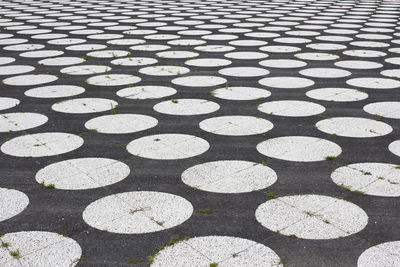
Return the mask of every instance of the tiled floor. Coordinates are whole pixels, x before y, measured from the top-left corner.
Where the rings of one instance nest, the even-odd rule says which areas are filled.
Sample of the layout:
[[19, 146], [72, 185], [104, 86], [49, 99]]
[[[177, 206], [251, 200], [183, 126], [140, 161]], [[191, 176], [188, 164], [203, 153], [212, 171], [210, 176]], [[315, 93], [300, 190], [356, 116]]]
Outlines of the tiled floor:
[[0, 266], [211, 266], [353, 266], [366, 267], [400, 266], [400, 122], [400, 1], [391, 0], [244, 0], [164, 0], [2, 0], [0, 4], [0, 139]]

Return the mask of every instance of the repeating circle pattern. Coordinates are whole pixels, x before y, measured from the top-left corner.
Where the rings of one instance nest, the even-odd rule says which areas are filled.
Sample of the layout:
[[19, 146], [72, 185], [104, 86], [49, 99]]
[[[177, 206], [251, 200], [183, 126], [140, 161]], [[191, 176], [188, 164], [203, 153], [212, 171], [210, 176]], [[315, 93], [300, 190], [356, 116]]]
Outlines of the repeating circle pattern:
[[[124, 265], [134, 263], [162, 266], [277, 266], [290, 265], [324, 266], [344, 265], [373, 266], [395, 266], [399, 260], [398, 231], [393, 222], [399, 215], [395, 205], [398, 196], [400, 144], [398, 137], [400, 66], [399, 2], [393, 1], [286, 1], [117, 1], [23, 1], [5, 0], [0, 2], [0, 76], [1, 80], [0, 115], [1, 150], [3, 159], [0, 195], [0, 266], [75, 266], [87, 258], [87, 265]], [[304, 241], [288, 238], [320, 239], [320, 248], [330, 248], [328, 239], [350, 236], [355, 236], [339, 240], [340, 249], [324, 251], [303, 246]], [[368, 248], [365, 239], [378, 233], [384, 243]], [[172, 235], [176, 233], [200, 233], [204, 236], [182, 239]], [[290, 242], [290, 253], [277, 249]], [[10, 232], [40, 229], [52, 232]], [[366, 228], [369, 214], [372, 222]], [[125, 259], [127, 254], [138, 259]], [[87, 248], [96, 243], [96, 250]], [[269, 246], [281, 254], [281, 259]], [[265, 193], [270, 200], [264, 203]]]

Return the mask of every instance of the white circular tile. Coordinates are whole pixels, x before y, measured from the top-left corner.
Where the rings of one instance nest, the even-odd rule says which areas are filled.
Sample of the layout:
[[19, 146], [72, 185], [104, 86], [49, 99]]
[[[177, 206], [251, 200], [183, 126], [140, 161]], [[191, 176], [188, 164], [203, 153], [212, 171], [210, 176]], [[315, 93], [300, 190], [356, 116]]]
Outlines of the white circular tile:
[[389, 144], [388, 148], [390, 152], [391, 152], [396, 155], [400, 157], [400, 140], [396, 140]]
[[353, 35], [358, 33], [358, 31], [345, 29], [328, 29], [323, 31], [330, 34], [334, 34]]
[[398, 119], [400, 119], [400, 102], [396, 102], [392, 101], [393, 102], [386, 101], [388, 102], [380, 102], [372, 103], [368, 104], [363, 107], [364, 111], [371, 114], [389, 118]]
[[10, 65], [6, 66], [0, 66], [0, 76], [3, 75], [14, 75], [21, 74], [33, 71], [35, 68], [36, 67], [25, 65]]
[[53, 66], [59, 66], [74, 65], [79, 64], [86, 61], [84, 59], [77, 57], [56, 57], [52, 58], [49, 58], [41, 60], [37, 63], [40, 65]]
[[361, 50], [347, 50], [342, 53], [349, 56], [365, 58], [378, 57], [383, 57], [387, 55], [386, 53], [380, 51], [360, 49]]
[[13, 138], [10, 140], [2, 144], [1, 149], [2, 152], [8, 155], [20, 157], [37, 157], [52, 156], [66, 153], [74, 150], [78, 148], [83, 145], [84, 141], [81, 137], [72, 134], [55, 132], [49, 132], [47, 133], [38, 133], [29, 135], [25, 135]]
[[152, 58], [140, 57], [127, 57], [129, 58], [124, 58], [116, 59], [111, 61], [111, 64], [117, 65], [128, 66], [136, 66], [149, 65], [154, 64], [158, 62], [158, 60]]
[[301, 53], [295, 54], [295, 57], [299, 59], [307, 60], [320, 61], [331, 60], [335, 60], [339, 59], [339, 56], [337, 55], [325, 53], [315, 53], [310, 52], [306, 53]]
[[400, 197], [400, 169], [396, 169], [396, 165], [383, 163], [357, 163], [337, 168], [331, 175], [333, 182], [342, 187], [352, 191], [362, 192], [363, 194], [386, 197]]
[[0, 110], [5, 110], [16, 106], [21, 102], [18, 99], [6, 97], [0, 97]]
[[3, 80], [3, 83], [8, 85], [21, 86], [26, 86], [43, 84], [50, 83], [57, 80], [57, 76], [44, 74], [33, 74], [31, 75], [24, 75], [14, 76]]
[[235, 50], [235, 47], [224, 45], [202, 45], [194, 48], [195, 50], [205, 52], [226, 52], [230, 51]]
[[260, 52], [231, 52], [224, 55], [225, 57], [233, 59], [248, 60], [252, 60], [263, 59], [268, 57], [268, 54]]
[[251, 192], [264, 189], [276, 182], [277, 178], [277, 174], [270, 168], [261, 164], [247, 161], [231, 160], [226, 160], [224, 161], [217, 161], [199, 164], [185, 170], [182, 174], [182, 181], [191, 187], [205, 191], [219, 193], [242, 193]]
[[201, 37], [202, 39], [216, 41], [225, 41], [234, 40], [238, 38], [238, 36], [231, 34], [209, 34], [211, 35], [206, 35]]
[[[0, 222], [6, 220], [15, 216], [22, 212], [28, 205], [29, 203], [29, 199], [27, 195], [22, 192], [12, 189], [0, 188]], [[0, 263], [1, 261], [1, 255], [0, 257]]]
[[313, 81], [309, 79], [297, 77], [272, 77], [268, 78], [264, 78], [258, 81], [261, 85], [269, 87], [287, 89], [292, 89], [303, 88], [308, 87], [314, 85], [314, 81]]
[[190, 66], [203, 67], [217, 67], [230, 65], [232, 63], [230, 60], [214, 58], [201, 58], [199, 59], [193, 59], [185, 61], [185, 64]]
[[0, 114], [0, 132], [8, 132], [21, 131], [37, 127], [46, 123], [48, 120], [47, 116], [36, 113], [20, 112], [18, 113], [12, 113]]
[[298, 68], [303, 67], [307, 65], [308, 64], [302, 61], [289, 59], [272, 59], [270, 60], [264, 60], [259, 62], [260, 65], [265, 67], [276, 68]]
[[383, 67], [383, 65], [379, 63], [375, 62], [358, 60], [346, 60], [342, 61], [334, 62], [335, 66], [344, 68], [353, 69], [375, 69]]
[[138, 234], [156, 232], [171, 228], [181, 224], [190, 218], [193, 212], [193, 207], [191, 203], [185, 199], [179, 196], [161, 192], [140, 191], [128, 192], [116, 194], [104, 197], [93, 202], [86, 207], [82, 215], [84, 221], [89, 225], [97, 229], [114, 233], [127, 234]]
[[306, 101], [286, 100], [276, 101], [266, 102], [258, 106], [258, 110], [265, 113], [278, 116], [295, 117], [300, 117], [311, 116], [319, 114], [324, 112], [325, 108], [321, 105], [314, 103]]
[[311, 90], [306, 93], [307, 96], [314, 99], [327, 101], [342, 102], [347, 102], [364, 100], [364, 99], [368, 98], [368, 94], [364, 92], [359, 91], [359, 90], [344, 88], [320, 88], [322, 89], [317, 89]]
[[107, 46], [106, 45], [98, 44], [80, 44], [78, 45], [72, 45], [65, 48], [66, 50], [75, 51], [90, 51], [101, 50], [107, 48]]
[[347, 80], [346, 83], [352, 86], [373, 89], [392, 89], [400, 87], [400, 81], [394, 79], [382, 78], [378, 78], [367, 77], [363, 78], [355, 78]]
[[163, 51], [165, 52], [160, 52], [156, 53], [156, 56], [163, 58], [178, 59], [189, 58], [193, 58], [198, 56], [199, 54], [195, 52], [189, 51]]
[[329, 51], [336, 50], [340, 50], [348, 48], [345, 45], [332, 43], [312, 43], [314, 44], [310, 44], [306, 45], [306, 47], [317, 50]]
[[258, 88], [250, 87], [226, 87], [224, 88], [219, 88], [212, 91], [211, 94], [215, 97], [228, 100], [257, 100], [266, 98], [270, 96], [272, 94], [267, 90]]
[[25, 95], [30, 97], [41, 98], [53, 98], [66, 97], [78, 95], [86, 91], [83, 87], [71, 85], [53, 85], [51, 86], [46, 86], [34, 88], [29, 90], [25, 91]]
[[78, 190], [98, 188], [113, 184], [123, 180], [129, 175], [130, 171], [129, 167], [125, 164], [116, 160], [104, 158], [80, 158], [74, 159], [66, 160], [51, 164], [39, 170], [36, 174], [35, 178], [38, 183], [42, 183], [46, 186], [52, 184], [56, 189], [71, 190]]
[[108, 40], [122, 38], [124, 37], [124, 35], [118, 34], [94, 34], [92, 35], [88, 35], [84, 37], [86, 38], [96, 40]]
[[400, 57], [390, 57], [392, 58], [387, 58], [386, 57], [385, 62], [396, 65], [400, 65]]
[[239, 46], [246, 46], [244, 47], [251, 46], [259, 46], [266, 45], [267, 43], [266, 41], [258, 40], [234, 40], [229, 42], [230, 45]]
[[130, 53], [130, 52], [122, 50], [104, 50], [100, 51], [96, 51], [87, 53], [87, 55], [91, 57], [102, 58], [111, 58], [124, 57], [129, 55]]
[[215, 117], [203, 120], [199, 123], [199, 127], [203, 130], [211, 133], [220, 135], [237, 136], [242, 136], [259, 134], [267, 132], [273, 128], [273, 124], [267, 120], [260, 118], [249, 116], [221, 116], [219, 117]]
[[77, 66], [67, 67], [60, 70], [61, 73], [72, 75], [84, 75], [97, 74], [107, 72], [111, 70], [111, 68], [107, 66], [91, 65], [79, 65], [81, 66]]
[[85, 39], [75, 38], [63, 38], [61, 39], [57, 39], [48, 41], [48, 44], [57, 45], [74, 45], [84, 43], [87, 41]]
[[197, 237], [176, 243], [172, 246], [168, 246], [156, 254], [154, 261], [151, 265], [152, 267], [172, 265], [173, 266], [186, 266], [190, 265], [197, 266], [248, 266], [283, 267], [280, 257], [270, 248], [262, 244], [246, 239], [236, 237], [222, 236], [206, 236], [202, 237]]
[[118, 104], [115, 100], [100, 98], [80, 98], [76, 99], [73, 99], [61, 101], [53, 104], [51, 108], [55, 111], [59, 112], [75, 114], [101, 112], [111, 110], [118, 106]]
[[293, 196], [285, 196], [270, 200], [260, 205], [257, 209], [255, 215], [258, 222], [263, 226], [272, 231], [288, 236], [295, 236], [299, 238], [319, 240], [339, 238], [354, 234], [365, 228], [368, 223], [368, 216], [363, 209], [353, 203], [340, 199], [332, 197], [319, 195], [295, 195]]
[[43, 49], [46, 46], [39, 44], [19, 44], [17, 45], [13, 45], [4, 47], [3, 49], [9, 51], [30, 51]]
[[118, 96], [130, 99], [156, 99], [165, 97], [173, 95], [177, 93], [178, 92], [174, 89], [170, 87], [160, 86], [153, 86], [149, 85], [151, 86], [140, 86], [125, 88], [118, 91], [117, 94]]
[[172, 40], [179, 39], [180, 37], [179, 35], [171, 34], [153, 34], [151, 35], [146, 35], [145, 34], [144, 39], [149, 40], [163, 40], [161, 41], [168, 40]]
[[161, 51], [170, 49], [170, 46], [164, 45], [158, 45], [154, 44], [152, 45], [148, 44], [144, 44], [142, 45], [137, 45], [129, 47], [129, 49], [139, 51]]
[[173, 99], [175, 100], [170, 100], [158, 103], [152, 108], [156, 111], [164, 114], [175, 115], [198, 115], [211, 113], [216, 111], [221, 107], [216, 103], [208, 100], [200, 99]]
[[254, 67], [231, 67], [229, 68], [224, 68], [219, 70], [218, 73], [222, 75], [228, 76], [239, 77], [256, 77], [268, 75], [270, 72], [267, 70], [262, 68]]
[[330, 141], [315, 137], [301, 136], [285, 136], [265, 140], [257, 145], [257, 151], [266, 156], [283, 160], [302, 162], [310, 162], [326, 160], [326, 157], [337, 157], [343, 150], [336, 144]]
[[286, 37], [282, 37], [280, 38], [275, 38], [274, 41], [275, 42], [286, 44], [301, 44], [310, 43], [311, 41], [310, 39], [302, 38]]
[[0, 65], [3, 65], [11, 63], [15, 61], [15, 58], [9, 57], [0, 57]]
[[359, 257], [357, 263], [357, 267], [363, 267], [376, 266], [387, 267], [396, 266], [400, 260], [400, 255], [398, 252], [400, 249], [400, 241], [390, 241], [392, 242], [387, 242], [379, 244], [369, 248], [362, 253]]
[[[24, 231], [22, 232], [8, 233], [1, 237], [1, 242], [10, 244], [7, 248], [1, 247], [0, 250], [0, 265], [5, 266], [33, 266], [50, 267], [54, 266], [65, 267], [72, 267], [78, 264], [80, 257], [81, 259], [82, 250], [79, 244], [74, 240], [57, 233], [36, 231]], [[10, 251], [19, 251], [19, 256], [17, 259], [10, 255]]]
[[341, 78], [346, 77], [351, 75], [351, 72], [345, 70], [334, 68], [308, 68], [300, 71], [299, 72], [300, 74], [308, 77], [323, 78]]
[[139, 138], [132, 141], [127, 145], [127, 151], [136, 156], [146, 158], [164, 160], [171, 160], [182, 159], [197, 156], [207, 151], [211, 145], [205, 140], [196, 136], [181, 134], [159, 134]]
[[60, 55], [64, 54], [64, 52], [60, 50], [41, 50], [37, 51], [34, 51], [26, 52], [19, 54], [20, 57], [33, 58], [44, 58], [60, 56]]
[[118, 40], [113, 40], [107, 41], [107, 44], [116, 45], [129, 45], [133, 46], [134, 45], [138, 45], [146, 43], [146, 41], [145, 40], [137, 39], [116, 39]]
[[187, 77], [182, 77], [176, 78], [171, 81], [174, 84], [182, 86], [191, 87], [210, 87], [219, 85], [223, 84], [227, 82], [227, 80], [223, 78], [215, 76], [185, 76]]
[[268, 46], [260, 47], [260, 50], [263, 51], [273, 53], [292, 53], [296, 52], [301, 51], [301, 48], [300, 48], [293, 46], [289, 46], [279, 45], [277, 46]]
[[182, 75], [187, 73], [191, 70], [185, 67], [163, 65], [165, 66], [152, 66], [139, 69], [139, 72], [143, 74], [154, 76], [171, 76]]
[[105, 32], [102, 30], [91, 29], [93, 30], [84, 29], [86, 30], [75, 30], [70, 32], [70, 34], [83, 35], [87, 35], [101, 33]]
[[91, 119], [85, 123], [85, 127], [90, 130], [93, 130], [97, 132], [109, 134], [119, 134], [132, 133], [141, 131], [149, 129], [154, 127], [158, 124], [158, 120], [152, 117], [144, 115], [136, 114], [115, 114], [111, 115], [106, 115], [98, 117]]
[[28, 40], [27, 39], [17, 38], [6, 38], [8, 39], [4, 39], [0, 40], [0, 45], [8, 45], [19, 44], [28, 42]]
[[111, 74], [107, 75], [101, 75], [88, 78], [86, 81], [88, 84], [100, 86], [117, 86], [124, 85], [133, 84], [137, 83], [141, 81], [141, 78], [136, 76], [125, 74]]
[[380, 74], [384, 76], [392, 78], [396, 78], [399, 79], [400, 77], [400, 69], [387, 69], [380, 72]]
[[[290, 42], [292, 41], [286, 40], [287, 39], [285, 38], [277, 38], [275, 37], [279, 37], [280, 35], [276, 33], [266, 32], [251, 32], [243, 34], [247, 37], [260, 38], [258, 39], [264, 38], [276, 38], [273, 40], [277, 42], [288, 43], [294, 43], [295, 41]], [[286, 38], [288, 39], [290, 39], [290, 38]], [[295, 40], [297, 41], [299, 40]]]
[[351, 45], [361, 47], [374, 48], [378, 48], [389, 47], [390, 45], [386, 43], [382, 42], [366, 41], [355, 41], [350, 43]]
[[393, 130], [391, 126], [383, 122], [378, 121], [364, 118], [350, 117], [336, 117], [323, 120], [316, 123], [316, 127], [321, 131], [330, 134], [334, 134], [339, 136], [361, 138], [374, 137], [381, 136], [389, 134]]

